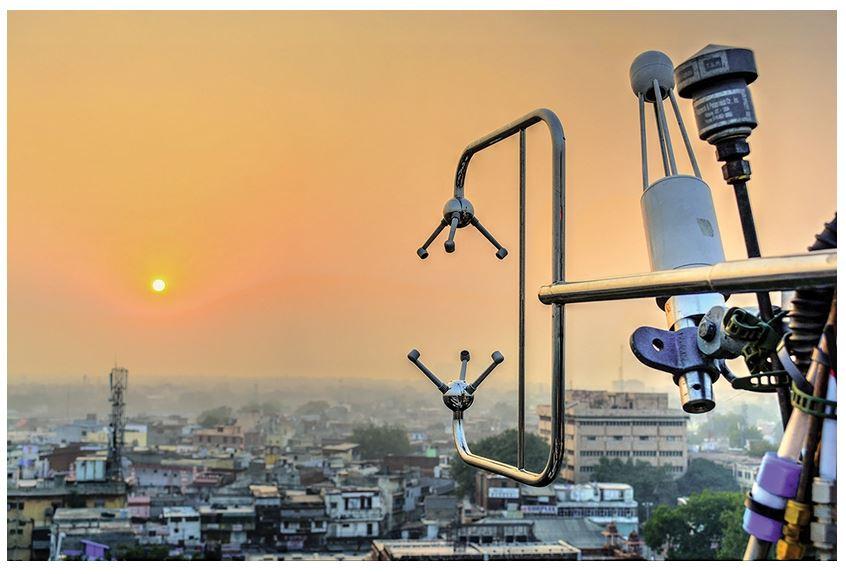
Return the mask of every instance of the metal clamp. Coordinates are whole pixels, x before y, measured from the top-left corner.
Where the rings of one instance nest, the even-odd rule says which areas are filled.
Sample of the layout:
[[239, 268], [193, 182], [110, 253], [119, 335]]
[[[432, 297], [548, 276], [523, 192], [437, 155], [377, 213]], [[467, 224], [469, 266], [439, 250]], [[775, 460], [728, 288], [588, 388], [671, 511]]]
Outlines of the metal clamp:
[[678, 382], [679, 377], [691, 371], [706, 371], [711, 375], [712, 381], [716, 381], [720, 373], [713, 361], [704, 355], [697, 345], [698, 337], [697, 327], [691, 327], [683, 328], [677, 331], [670, 331], [646, 326], [642, 326], [635, 330], [630, 339], [630, 346], [637, 359], [645, 365], [651, 368], [673, 374], [674, 381]]

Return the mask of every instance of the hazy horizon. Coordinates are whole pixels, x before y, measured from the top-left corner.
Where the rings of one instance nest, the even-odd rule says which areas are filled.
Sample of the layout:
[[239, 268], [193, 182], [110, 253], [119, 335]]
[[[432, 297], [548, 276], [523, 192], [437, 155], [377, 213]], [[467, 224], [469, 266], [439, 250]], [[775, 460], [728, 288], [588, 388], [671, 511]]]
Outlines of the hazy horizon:
[[[485, 385], [500, 393], [513, 388], [516, 370], [517, 282], [516, 142], [506, 142], [476, 157], [466, 189], [482, 221], [512, 253], [501, 263], [478, 232], [459, 229], [455, 254], [445, 255], [440, 238], [422, 263], [414, 253], [440, 219], [459, 155], [466, 144], [536, 107], [548, 107], [560, 116], [567, 136], [567, 277], [575, 280], [648, 271], [648, 261], [640, 214], [640, 166], [637, 102], [628, 84], [628, 65], [647, 48], [665, 51], [677, 64], [710, 42], [753, 48], [761, 76], [751, 87], [760, 125], [751, 137], [753, 176], [749, 188], [765, 256], [803, 251], [836, 209], [835, 13], [724, 13], [372, 12], [9, 12], [8, 28], [8, 383], [106, 375], [116, 359], [132, 376], [333, 379], [414, 382], [437, 398], [405, 356], [415, 346], [431, 369], [449, 379], [457, 374], [460, 349], [474, 353], [468, 374], [481, 372], [497, 349], [507, 360]], [[639, 365], [628, 349], [629, 334], [640, 325], [664, 326], [663, 315], [652, 300], [568, 307], [567, 380], [599, 388], [618, 378], [623, 345], [623, 376], [676, 393], [670, 378]], [[528, 132], [528, 379], [549, 388], [549, 309], [536, 300], [537, 288], [549, 282], [548, 136], [537, 127]], [[693, 141], [705, 181], [711, 186], [727, 259], [746, 257], [733, 195], [723, 181], [711, 146]], [[695, 132], [690, 101], [679, 100], [689, 131]], [[168, 291], [154, 294], [149, 285], [157, 276], [167, 279]], [[717, 400], [735, 393], [718, 383]]]

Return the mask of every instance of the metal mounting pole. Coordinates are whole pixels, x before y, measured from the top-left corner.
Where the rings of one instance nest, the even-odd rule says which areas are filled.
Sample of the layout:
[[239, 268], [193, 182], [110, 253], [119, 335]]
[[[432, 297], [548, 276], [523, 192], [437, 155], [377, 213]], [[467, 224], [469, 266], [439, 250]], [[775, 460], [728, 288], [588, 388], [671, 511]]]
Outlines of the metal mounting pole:
[[521, 129], [519, 141], [519, 278], [518, 374], [518, 436], [517, 467], [521, 470], [525, 468], [525, 319], [526, 241], [526, 136], [525, 129]]
[[[466, 436], [463, 421], [463, 410], [454, 410], [453, 423], [454, 442], [460, 458], [467, 464], [487, 471], [494, 472], [532, 486], [544, 486], [557, 479], [564, 456], [564, 422], [563, 409], [565, 385], [564, 373], [565, 367], [564, 337], [565, 319], [563, 306], [554, 306], [552, 310], [552, 336], [551, 441], [548, 459], [542, 471], [535, 472], [476, 455], [471, 452]], [[532, 125], [543, 122], [548, 126], [552, 146], [552, 215], [553, 221], [552, 276], [554, 282], [564, 282], [565, 192], [564, 178], [565, 158], [565, 140], [563, 128], [557, 116], [548, 109], [538, 109], [502, 128], [470, 144], [463, 153], [459, 161], [455, 177], [456, 197], [463, 196], [463, 188], [468, 166], [474, 154], [511, 136], [522, 132]], [[525, 406], [524, 391], [519, 401]], [[521, 180], [525, 178], [524, 171]]]

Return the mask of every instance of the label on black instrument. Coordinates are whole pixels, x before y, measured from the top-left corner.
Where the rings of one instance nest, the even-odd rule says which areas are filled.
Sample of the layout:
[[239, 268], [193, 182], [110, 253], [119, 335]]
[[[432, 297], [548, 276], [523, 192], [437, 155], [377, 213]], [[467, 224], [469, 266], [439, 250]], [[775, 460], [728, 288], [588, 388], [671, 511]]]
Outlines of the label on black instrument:
[[694, 110], [700, 137], [705, 137], [708, 133], [725, 126], [736, 126], [749, 125], [754, 126], [756, 122], [752, 105], [747, 89], [744, 87], [732, 88], [713, 93], [696, 100], [694, 104]]

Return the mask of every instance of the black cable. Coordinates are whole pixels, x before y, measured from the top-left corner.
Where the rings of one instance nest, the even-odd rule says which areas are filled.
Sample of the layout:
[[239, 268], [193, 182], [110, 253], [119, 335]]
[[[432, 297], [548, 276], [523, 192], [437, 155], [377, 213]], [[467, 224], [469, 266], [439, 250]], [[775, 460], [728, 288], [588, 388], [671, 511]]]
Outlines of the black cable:
[[[806, 374], [810, 364], [812, 354], [822, 334], [834, 294], [834, 288], [820, 289], [804, 288], [796, 290], [788, 315], [788, 326], [789, 332], [786, 339], [786, 346], [796, 365], [802, 373]], [[823, 231], [815, 236], [815, 242], [809, 247], [807, 251], [816, 251], [824, 249], [832, 249], [837, 247], [837, 217], [835, 213], [834, 218], [825, 224]], [[802, 388], [805, 393], [812, 393], [812, 388]]]

